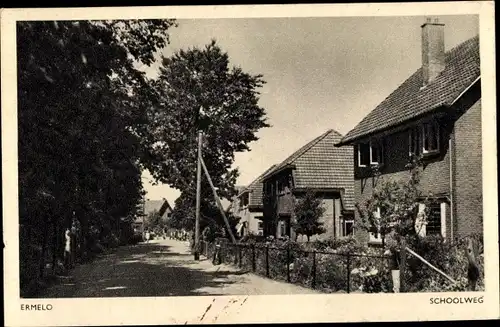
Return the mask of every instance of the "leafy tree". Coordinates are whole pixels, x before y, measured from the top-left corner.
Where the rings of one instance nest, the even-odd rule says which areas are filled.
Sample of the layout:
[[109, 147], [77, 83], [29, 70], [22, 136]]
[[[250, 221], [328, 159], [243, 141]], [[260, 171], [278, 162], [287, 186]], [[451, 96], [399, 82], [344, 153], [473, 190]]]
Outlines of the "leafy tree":
[[[431, 194], [426, 195], [419, 189], [421, 164], [418, 158], [413, 157], [407, 166], [409, 170], [409, 177], [407, 181], [388, 180], [384, 180], [376, 186], [371, 197], [363, 202], [355, 205], [360, 216], [355, 226], [371, 233], [380, 233], [384, 246], [386, 237], [390, 234], [396, 242], [402, 237], [415, 240], [418, 236], [419, 229], [427, 223], [426, 218], [428, 214], [428, 205], [425, 206], [426, 210], [419, 215], [419, 203], [428, 204]], [[378, 172], [374, 178], [378, 178]]]
[[[195, 208], [196, 202], [195, 193], [191, 192], [184, 192], [176, 199], [173, 212], [169, 223], [170, 227], [181, 229], [193, 230], [195, 225]], [[204, 189], [202, 193], [202, 200], [200, 210], [200, 232], [209, 226], [212, 231], [219, 231], [226, 228], [222, 216], [213, 199], [213, 194], [211, 199], [208, 194], [212, 190]], [[236, 225], [238, 224], [239, 218], [234, 216], [230, 211], [226, 210], [225, 214], [233, 233], [236, 234]]]
[[[258, 139], [256, 134], [261, 128], [269, 126], [266, 121], [264, 109], [258, 105], [259, 96], [258, 89], [265, 83], [261, 75], [251, 75], [236, 67], [230, 67], [228, 54], [222, 51], [214, 40], [204, 48], [193, 48], [178, 51], [168, 58], [164, 57], [159, 76], [154, 85], [159, 100], [150, 111], [149, 137], [145, 138], [149, 151], [149, 161], [147, 167], [158, 182], [166, 183], [184, 192], [195, 193], [197, 157], [198, 131], [203, 130], [203, 158], [220, 195], [228, 200], [235, 193], [234, 185], [238, 175], [238, 169], [232, 169], [235, 153], [249, 150], [248, 143]], [[211, 190], [204, 177], [202, 189]], [[212, 196], [210, 190], [203, 198], [208, 202]]]
[[315, 192], [311, 191], [308, 191], [303, 198], [301, 198], [295, 206], [294, 211], [296, 219], [292, 226], [297, 235], [306, 235], [308, 243], [311, 236], [324, 233], [325, 231], [323, 224], [320, 219], [325, 211], [325, 209], [322, 205], [321, 199], [316, 196]]
[[166, 222], [164, 221], [160, 215], [158, 210], [154, 210], [153, 212], [150, 212], [146, 218], [145, 222], [145, 226], [147, 229], [154, 230], [162, 230], [166, 226]]

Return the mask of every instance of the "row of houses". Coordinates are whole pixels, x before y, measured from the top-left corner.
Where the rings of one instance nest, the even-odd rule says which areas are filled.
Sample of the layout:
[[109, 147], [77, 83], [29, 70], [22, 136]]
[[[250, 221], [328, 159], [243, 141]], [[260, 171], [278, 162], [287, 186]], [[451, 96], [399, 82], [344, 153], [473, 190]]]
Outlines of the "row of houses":
[[[400, 180], [408, 176], [407, 164], [412, 153], [423, 157], [423, 169], [420, 186], [424, 192], [433, 194], [428, 222], [425, 233], [430, 234], [440, 234], [448, 240], [482, 231], [482, 161], [481, 138], [481, 86], [478, 36], [466, 41], [445, 53], [444, 47], [444, 25], [436, 20], [428, 20], [421, 26], [422, 38], [422, 66], [375, 108], [344, 136], [333, 130], [329, 130], [308, 143], [280, 163], [270, 167], [246, 187], [241, 189], [233, 204], [233, 213], [241, 218], [238, 228], [239, 235], [256, 234], [296, 238], [290, 224], [294, 221], [294, 204], [309, 190], [315, 191], [322, 200], [325, 211], [322, 218], [326, 232], [317, 238], [340, 238], [352, 235], [371, 244], [381, 242], [380, 235], [366, 233], [353, 227], [356, 216], [355, 204], [371, 197], [377, 184], [384, 180]], [[378, 174], [374, 172], [373, 166], [377, 166]]]

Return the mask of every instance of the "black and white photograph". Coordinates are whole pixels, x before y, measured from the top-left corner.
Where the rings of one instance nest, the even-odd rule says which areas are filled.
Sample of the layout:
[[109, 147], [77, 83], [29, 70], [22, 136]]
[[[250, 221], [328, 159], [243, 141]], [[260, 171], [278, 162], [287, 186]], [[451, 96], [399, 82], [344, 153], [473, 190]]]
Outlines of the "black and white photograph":
[[[161, 14], [132, 18], [127, 14], [55, 16], [2, 17], [2, 53], [9, 46], [14, 57], [2, 61], [2, 155], [16, 171], [11, 178], [3, 165], [3, 203], [13, 207], [9, 216], [4, 209], [5, 248], [10, 251], [4, 262], [15, 282], [16, 317], [28, 319], [22, 325], [55, 325], [35, 318], [53, 314], [71, 299], [100, 306], [128, 299], [175, 318], [175, 310], [163, 308], [159, 301], [180, 302], [197, 297], [205, 301], [189, 314], [194, 321], [145, 318], [148, 322], [181, 324], [222, 322], [214, 312], [243, 306], [255, 296], [277, 296], [305, 298], [314, 309], [315, 297], [348, 303], [344, 308], [355, 311], [353, 299], [404, 301], [408, 311], [413, 304], [405, 296], [420, 296], [422, 304], [434, 308], [428, 312], [462, 310], [498, 300], [498, 268], [498, 239], [484, 231], [498, 228], [496, 188], [496, 128], [496, 120], [495, 112], [494, 61], [483, 62], [485, 47], [494, 43], [494, 31], [484, 35], [482, 10], [462, 12], [431, 10], [415, 14], [336, 15], [333, 4], [332, 15], [206, 17], [170, 14], [165, 6]], [[252, 310], [263, 310], [271, 298], [255, 297]], [[4, 102], [6, 78], [14, 91]], [[278, 319], [263, 321], [289, 322], [283, 308]], [[287, 310], [306, 310], [297, 302]], [[217, 298], [226, 299], [221, 308], [215, 308]], [[312, 321], [313, 314], [304, 312], [304, 321]]]

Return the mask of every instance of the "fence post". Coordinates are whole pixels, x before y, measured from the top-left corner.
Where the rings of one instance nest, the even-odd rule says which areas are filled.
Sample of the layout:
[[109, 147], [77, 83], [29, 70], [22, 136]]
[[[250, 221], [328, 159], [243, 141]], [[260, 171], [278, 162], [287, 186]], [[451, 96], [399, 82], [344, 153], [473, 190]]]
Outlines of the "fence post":
[[238, 265], [240, 269], [242, 266], [242, 250], [241, 246], [238, 246], [238, 251], [239, 263]]
[[266, 248], [266, 259], [265, 257], [266, 263], [266, 276], [269, 277], [269, 246], [267, 243]]
[[290, 258], [291, 260], [290, 252], [290, 246], [288, 243], [287, 248], [287, 258], [286, 262], [287, 266], [287, 282], [290, 283]]
[[236, 244], [234, 244], [233, 247], [234, 260], [234, 264], [237, 265], [238, 261], [238, 250], [239, 246]]
[[252, 244], [252, 271], [255, 272], [256, 268], [256, 257], [255, 248], [255, 244]]
[[406, 261], [406, 242], [404, 238], [402, 238], [400, 242], [400, 268], [399, 266], [400, 272], [400, 292], [402, 293], [406, 291], [405, 275]]
[[347, 293], [350, 293], [350, 289], [351, 275], [351, 254], [349, 253], [347, 253]]
[[314, 289], [316, 286], [316, 252], [314, 251], [312, 252], [313, 258], [312, 276], [312, 288]]

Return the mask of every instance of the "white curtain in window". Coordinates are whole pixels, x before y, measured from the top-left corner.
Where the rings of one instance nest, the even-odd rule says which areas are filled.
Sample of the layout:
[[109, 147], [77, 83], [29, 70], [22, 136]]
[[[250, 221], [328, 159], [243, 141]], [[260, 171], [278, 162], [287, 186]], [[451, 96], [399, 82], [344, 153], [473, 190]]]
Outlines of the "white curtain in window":
[[415, 223], [415, 229], [418, 235], [425, 237], [426, 235], [425, 213], [425, 204], [420, 203], [418, 208], [418, 212], [417, 217]]

